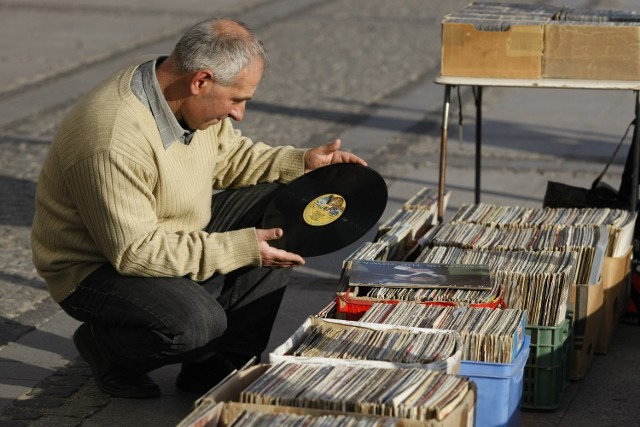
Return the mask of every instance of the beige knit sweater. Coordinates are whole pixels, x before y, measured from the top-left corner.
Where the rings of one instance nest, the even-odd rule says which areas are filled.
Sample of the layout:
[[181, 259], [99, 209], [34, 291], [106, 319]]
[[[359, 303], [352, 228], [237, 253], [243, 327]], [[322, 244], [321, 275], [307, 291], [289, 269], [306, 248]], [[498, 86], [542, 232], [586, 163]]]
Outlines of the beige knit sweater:
[[304, 172], [304, 150], [291, 147], [272, 148], [242, 136], [227, 119], [205, 131], [197, 131], [190, 145], [175, 142], [165, 150], [152, 115], [130, 90], [130, 81], [137, 64], [116, 75], [83, 98], [62, 123], [43, 165], [36, 192], [36, 210], [32, 232], [33, 261], [55, 301], [60, 301], [70, 294], [83, 279], [102, 264], [109, 261], [122, 275], [168, 277], [188, 276], [195, 280], [203, 280], [218, 272], [223, 274], [243, 266], [261, 265], [255, 229], [209, 234], [202, 230], [210, 220], [212, 190], [243, 187], [261, 182], [289, 182]]

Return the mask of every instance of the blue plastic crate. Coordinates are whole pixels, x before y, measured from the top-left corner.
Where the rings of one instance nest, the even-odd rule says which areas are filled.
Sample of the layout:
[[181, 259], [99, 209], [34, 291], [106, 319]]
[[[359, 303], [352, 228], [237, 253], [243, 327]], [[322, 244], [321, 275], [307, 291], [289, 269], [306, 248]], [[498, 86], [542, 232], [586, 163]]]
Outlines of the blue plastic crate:
[[521, 417], [520, 406], [522, 397], [524, 368], [528, 359], [530, 347], [530, 336], [525, 336], [523, 345], [512, 364], [504, 364], [483, 362], [461, 361], [460, 375], [466, 376], [476, 383], [478, 394], [476, 409], [476, 427], [519, 426]]

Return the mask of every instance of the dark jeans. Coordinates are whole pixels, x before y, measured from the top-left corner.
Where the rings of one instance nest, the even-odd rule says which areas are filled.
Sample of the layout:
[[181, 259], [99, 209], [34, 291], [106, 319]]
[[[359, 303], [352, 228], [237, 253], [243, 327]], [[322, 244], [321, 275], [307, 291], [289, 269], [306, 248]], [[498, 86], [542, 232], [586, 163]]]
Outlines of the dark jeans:
[[[120, 275], [110, 264], [105, 264], [86, 278], [71, 295], [59, 304], [73, 318], [91, 324], [94, 335], [102, 353], [113, 364], [132, 371], [143, 373], [167, 364], [201, 361], [220, 351], [252, 356], [259, 355], [266, 348], [291, 270], [245, 267], [226, 274], [218, 297], [209, 293], [203, 286], [215, 279], [200, 284], [185, 277], [166, 278], [129, 277]], [[205, 231], [216, 232], [251, 227], [260, 227], [263, 212], [278, 186], [277, 184], [262, 184], [245, 189], [221, 192], [214, 196], [212, 204], [212, 219]]]

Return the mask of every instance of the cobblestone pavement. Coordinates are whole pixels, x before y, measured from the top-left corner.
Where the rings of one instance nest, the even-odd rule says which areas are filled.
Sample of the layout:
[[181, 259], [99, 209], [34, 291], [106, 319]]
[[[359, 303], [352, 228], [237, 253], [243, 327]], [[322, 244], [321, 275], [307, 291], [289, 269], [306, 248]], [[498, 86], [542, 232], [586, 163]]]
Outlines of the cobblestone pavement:
[[[167, 53], [185, 26], [213, 13], [234, 14], [252, 25], [263, 38], [272, 61], [239, 129], [268, 143], [309, 147], [325, 143], [366, 123], [375, 131], [388, 131], [388, 139], [343, 139], [344, 147], [364, 156], [392, 185], [414, 171], [425, 171], [429, 184], [437, 182], [442, 89], [427, 86], [439, 72], [440, 22], [444, 14], [464, 7], [468, 1], [382, 0], [191, 0], [182, 2], [129, 0], [38, 0], [0, 1], [0, 154], [0, 351], [60, 313], [32, 265], [29, 241], [37, 176], [57, 125], [79, 96], [124, 63], [143, 54]], [[621, 113], [611, 132], [597, 135], [610, 144], [593, 144], [589, 137], [574, 147], [553, 129], [533, 135], [530, 140], [507, 145], [489, 145], [483, 153], [488, 173], [534, 173], [546, 179], [560, 178], [581, 183], [595, 176], [628, 122], [628, 116]], [[0, 426], [64, 426], [87, 425], [113, 401], [96, 389], [85, 363], [78, 359], [55, 371], [16, 400], [0, 396]], [[473, 161], [471, 142], [467, 137], [457, 150], [452, 150], [450, 164], [459, 179], [469, 179]], [[505, 185], [505, 189], [491, 188], [489, 198], [539, 205], [540, 195]], [[300, 289], [331, 289], [332, 282], [310, 273], [297, 278]], [[421, 89], [427, 94], [423, 105], [406, 111], [397, 101]], [[462, 90], [463, 108], [470, 117], [473, 99], [469, 91]], [[21, 368], [12, 360], [5, 360], [0, 353], [0, 369]], [[186, 414], [170, 414], [166, 425], [172, 425]], [[620, 171], [620, 161], [611, 168], [614, 181]], [[525, 119], [517, 125], [532, 131], [534, 126]], [[527, 115], [518, 111], [521, 102], [512, 101], [514, 114]], [[603, 2], [568, 2], [595, 7]], [[632, 8], [631, 0], [615, 7]], [[470, 190], [468, 186], [459, 193], [468, 198]], [[500, 107], [487, 100], [487, 110]], [[465, 199], [452, 199], [452, 209]], [[171, 396], [189, 403], [189, 396]], [[493, 122], [494, 127], [506, 126], [504, 122]], [[579, 162], [575, 153], [584, 152]], [[0, 377], [11, 378], [6, 371]], [[336, 265], [327, 275], [335, 274]]]
[[[67, 0], [50, 5], [43, 2], [0, 2], [2, 21], [9, 24], [0, 29], [3, 69], [0, 75], [0, 113], [6, 111], [0, 130], [0, 194], [2, 202], [0, 220], [0, 345], [11, 343], [49, 319], [59, 311], [49, 298], [45, 285], [32, 266], [29, 241], [34, 208], [35, 181], [57, 125], [79, 96], [110, 72], [109, 61], [118, 63], [143, 54], [167, 52], [184, 26], [221, 9], [237, 15], [252, 25], [262, 36], [271, 56], [271, 64], [241, 126], [244, 133], [275, 144], [310, 146], [327, 142], [347, 128], [365, 119], [377, 103], [437, 70], [438, 21], [447, 9], [431, 4], [426, 8], [421, 0], [392, 2], [380, 1], [262, 1], [224, 2], [186, 1], [179, 8], [172, 2], [156, 2], [152, 7], [141, 1], [79, 1]], [[109, 399], [97, 391], [88, 377], [83, 361], [75, 361], [3, 409], [0, 423], [15, 425], [74, 425], [109, 403]], [[69, 412], [74, 400], [83, 403], [77, 411]], [[423, 50], [424, 40], [433, 40], [428, 48]], [[448, 7], [461, 7], [464, 2], [454, 2]]]

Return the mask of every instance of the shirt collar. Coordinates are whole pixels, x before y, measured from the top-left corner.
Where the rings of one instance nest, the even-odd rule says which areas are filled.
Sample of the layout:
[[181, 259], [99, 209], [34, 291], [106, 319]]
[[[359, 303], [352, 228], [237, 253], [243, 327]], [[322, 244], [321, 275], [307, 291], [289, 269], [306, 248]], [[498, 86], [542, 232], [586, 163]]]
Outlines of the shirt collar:
[[182, 127], [171, 110], [163, 95], [157, 79], [156, 70], [156, 66], [159, 60], [163, 60], [167, 57], [161, 57], [141, 65], [140, 69], [142, 76], [142, 84], [148, 100], [149, 107], [155, 119], [165, 149], [168, 149], [171, 144], [177, 140], [182, 143], [189, 145], [196, 130], [186, 129]]

